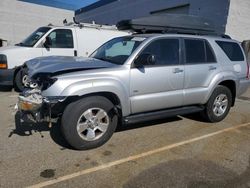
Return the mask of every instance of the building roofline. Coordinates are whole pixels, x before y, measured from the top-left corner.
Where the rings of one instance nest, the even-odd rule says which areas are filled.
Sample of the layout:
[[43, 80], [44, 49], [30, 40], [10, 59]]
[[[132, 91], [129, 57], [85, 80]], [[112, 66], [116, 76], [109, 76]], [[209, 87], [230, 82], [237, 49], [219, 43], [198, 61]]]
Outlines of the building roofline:
[[19, 1], [27, 3], [36, 4], [36, 5], [45, 6], [49, 7], [56, 8], [64, 10], [73, 11], [75, 10], [75, 6], [74, 5], [69, 3], [65, 3], [59, 2], [55, 0], [17, 0]]
[[75, 11], [75, 15], [79, 15], [79, 14], [87, 12], [92, 10], [106, 5], [112, 3], [116, 1], [119, 1], [117, 0], [100, 0], [96, 2], [85, 7], [79, 9]]

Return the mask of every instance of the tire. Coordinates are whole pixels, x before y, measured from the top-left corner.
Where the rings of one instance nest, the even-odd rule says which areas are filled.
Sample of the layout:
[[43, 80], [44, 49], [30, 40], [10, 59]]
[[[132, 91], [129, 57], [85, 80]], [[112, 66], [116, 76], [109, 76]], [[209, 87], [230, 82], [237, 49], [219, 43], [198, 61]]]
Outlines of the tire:
[[209, 122], [217, 122], [221, 121], [226, 117], [230, 110], [232, 103], [232, 94], [229, 88], [220, 85], [216, 87], [209, 99], [202, 114], [206, 121], [207, 120]]
[[87, 97], [72, 103], [68, 105], [63, 113], [61, 130], [67, 142], [74, 148], [78, 150], [84, 150], [98, 147], [104, 144], [110, 139], [114, 132], [117, 126], [118, 122], [118, 117], [114, 110], [114, 106], [112, 102], [107, 99], [107, 98], [99, 96], [93, 96], [91, 97]]
[[24, 84], [23, 83], [24, 76], [28, 76], [27, 75], [25, 71], [26, 70], [21, 68], [20, 71], [19, 69], [15, 76], [14, 83], [14, 87], [15, 91], [20, 92], [22, 92], [25, 88]]

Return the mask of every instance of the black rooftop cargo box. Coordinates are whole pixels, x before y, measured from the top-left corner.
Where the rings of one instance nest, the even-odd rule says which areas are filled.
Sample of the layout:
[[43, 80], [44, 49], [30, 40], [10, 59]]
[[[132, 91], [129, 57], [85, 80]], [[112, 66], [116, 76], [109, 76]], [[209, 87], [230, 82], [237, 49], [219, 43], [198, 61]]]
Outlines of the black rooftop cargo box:
[[155, 32], [168, 33], [179, 33], [190, 34], [213, 35], [223, 35], [223, 33], [217, 32], [213, 24], [209, 20], [196, 16], [191, 15], [171, 14], [164, 14], [166, 15], [161, 15], [144, 17], [135, 19], [128, 20], [124, 20], [117, 23], [117, 28], [120, 30], [132, 30], [139, 33], [151, 33]]

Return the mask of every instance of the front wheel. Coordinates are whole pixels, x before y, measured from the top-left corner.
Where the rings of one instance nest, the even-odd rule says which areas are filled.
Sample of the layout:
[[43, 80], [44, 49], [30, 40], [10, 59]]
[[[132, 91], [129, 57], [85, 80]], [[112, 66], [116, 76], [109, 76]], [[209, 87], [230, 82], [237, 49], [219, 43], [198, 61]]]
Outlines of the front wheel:
[[72, 103], [67, 106], [63, 114], [62, 119], [62, 132], [65, 138], [70, 145], [76, 149], [82, 150], [94, 148], [102, 145], [108, 141], [112, 135], [116, 128], [118, 121], [118, 117], [116, 113], [115, 115], [114, 107], [113, 103], [104, 97], [98, 96], [94, 96], [92, 97], [88, 97]]
[[18, 92], [22, 92], [25, 88], [26, 87], [28, 86], [28, 77], [27, 73], [25, 69], [21, 68], [16, 74], [14, 80], [14, 89]]
[[232, 104], [232, 95], [231, 90], [224, 86], [217, 86], [211, 96], [205, 107], [205, 109], [203, 113], [203, 115], [207, 121], [212, 122], [218, 122], [223, 120], [227, 115], [228, 114]]

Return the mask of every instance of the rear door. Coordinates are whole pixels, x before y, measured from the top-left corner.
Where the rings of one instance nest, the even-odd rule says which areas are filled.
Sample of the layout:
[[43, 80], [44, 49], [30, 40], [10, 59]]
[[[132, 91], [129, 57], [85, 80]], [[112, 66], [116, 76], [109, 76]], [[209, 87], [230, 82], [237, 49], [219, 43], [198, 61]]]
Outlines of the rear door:
[[75, 36], [75, 30], [71, 29], [55, 29], [48, 34], [47, 37], [49, 37], [51, 41], [51, 45], [47, 48], [43, 47], [42, 50], [43, 56], [77, 56], [76, 45], [76, 40], [74, 40]]
[[154, 55], [156, 59], [156, 63], [153, 65], [143, 65], [143, 67], [132, 67], [131, 72], [130, 89], [131, 109], [132, 113], [136, 113], [159, 110], [162, 109], [180, 106], [182, 106], [183, 102], [183, 91], [184, 71], [184, 67], [181, 63], [180, 46], [180, 40], [177, 38], [160, 38], [162, 39], [157, 39], [151, 42], [142, 50], [141, 54], [150, 54]]
[[185, 68], [184, 91], [184, 105], [199, 104], [203, 101], [208, 91], [208, 87], [210, 83], [213, 78], [220, 70], [220, 66], [218, 66], [214, 53], [208, 41], [202, 39], [188, 38], [184, 38], [183, 41], [183, 45], [185, 57]]

